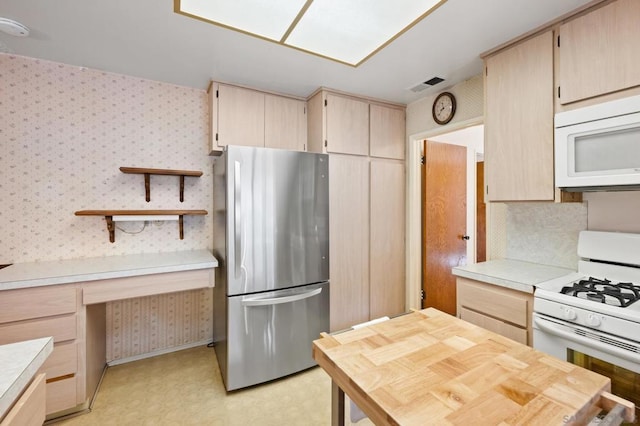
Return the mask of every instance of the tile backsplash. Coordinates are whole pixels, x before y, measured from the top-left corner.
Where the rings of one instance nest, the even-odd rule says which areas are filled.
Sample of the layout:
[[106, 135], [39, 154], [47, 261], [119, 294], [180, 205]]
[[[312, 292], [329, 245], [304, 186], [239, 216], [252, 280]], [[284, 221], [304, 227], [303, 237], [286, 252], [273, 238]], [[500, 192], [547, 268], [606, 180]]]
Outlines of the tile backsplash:
[[587, 203], [545, 203], [506, 203], [506, 258], [569, 268], [576, 270], [578, 261], [577, 248], [579, 231], [587, 229]]
[[[0, 54], [0, 201], [0, 263], [10, 263], [126, 254], [212, 248], [212, 158], [208, 156], [208, 109], [205, 91], [20, 56]], [[109, 243], [104, 217], [74, 217], [74, 211], [95, 209], [207, 209], [210, 215], [184, 217], [184, 240], [180, 240], [177, 222], [152, 223], [140, 234], [129, 234], [117, 229], [114, 243]], [[204, 171], [202, 178], [185, 178], [185, 202], [179, 202], [179, 178], [172, 176], [151, 176], [151, 202], [145, 202], [144, 176], [120, 173], [120, 166], [198, 170]], [[142, 222], [118, 223], [122, 229], [135, 233], [143, 227]]]

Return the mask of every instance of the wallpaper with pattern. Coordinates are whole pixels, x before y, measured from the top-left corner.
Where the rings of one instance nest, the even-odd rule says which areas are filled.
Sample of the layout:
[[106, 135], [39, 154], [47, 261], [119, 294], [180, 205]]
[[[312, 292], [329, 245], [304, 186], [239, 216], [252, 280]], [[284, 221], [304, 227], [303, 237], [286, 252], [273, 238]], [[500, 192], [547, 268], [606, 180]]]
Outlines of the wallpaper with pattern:
[[212, 337], [212, 322], [213, 302], [211, 289], [198, 290], [116, 301], [107, 304], [107, 327], [106, 358], [107, 362], [124, 359], [197, 342], [206, 343], [210, 342]]
[[[139, 253], [211, 248], [212, 216], [187, 216], [184, 221], [184, 240], [179, 239], [177, 222], [153, 222], [142, 232], [130, 235], [116, 229], [115, 242], [110, 244], [104, 218], [74, 216], [75, 210], [123, 209], [212, 209], [212, 158], [208, 156], [208, 109], [205, 91], [19, 56], [0, 53], [0, 263], [9, 263]], [[205, 174], [200, 178], [185, 178], [185, 203], [179, 201], [179, 178], [174, 176], [151, 176], [151, 202], [145, 202], [144, 176], [119, 172], [120, 166], [201, 170]], [[140, 222], [124, 222], [120, 227], [131, 232], [138, 232], [144, 224]]]
[[[0, 264], [153, 252], [168, 252], [212, 247], [212, 159], [208, 154], [208, 105], [205, 91], [41, 60], [0, 53]], [[212, 339], [212, 291], [208, 289], [107, 303], [107, 359], [121, 359]], [[75, 217], [74, 211], [98, 209], [207, 209], [210, 214], [206, 216], [189, 216], [184, 219], [184, 240], [180, 240], [177, 221], [151, 222], [141, 233], [129, 234], [116, 229], [114, 243], [109, 242], [104, 217]], [[120, 166], [196, 170], [204, 171], [202, 178], [185, 178], [185, 202], [179, 202], [179, 178], [174, 176], [151, 176], [151, 202], [145, 202], [144, 176], [120, 173]], [[142, 229], [142, 222], [117, 223], [124, 230], [135, 233]]]

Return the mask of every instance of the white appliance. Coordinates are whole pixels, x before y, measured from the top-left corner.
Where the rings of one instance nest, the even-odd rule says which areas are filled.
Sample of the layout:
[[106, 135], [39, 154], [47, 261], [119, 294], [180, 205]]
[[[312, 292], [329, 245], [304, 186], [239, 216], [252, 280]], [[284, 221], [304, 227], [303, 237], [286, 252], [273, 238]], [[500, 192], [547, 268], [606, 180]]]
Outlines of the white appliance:
[[640, 314], [640, 234], [582, 231], [579, 236], [578, 254], [581, 258], [577, 272], [539, 284], [534, 291], [533, 338], [534, 348], [559, 358], [582, 366], [612, 378], [612, 393], [636, 403], [636, 415], [638, 419], [640, 402]]
[[640, 95], [625, 98], [555, 114], [555, 186], [571, 191], [640, 189]]

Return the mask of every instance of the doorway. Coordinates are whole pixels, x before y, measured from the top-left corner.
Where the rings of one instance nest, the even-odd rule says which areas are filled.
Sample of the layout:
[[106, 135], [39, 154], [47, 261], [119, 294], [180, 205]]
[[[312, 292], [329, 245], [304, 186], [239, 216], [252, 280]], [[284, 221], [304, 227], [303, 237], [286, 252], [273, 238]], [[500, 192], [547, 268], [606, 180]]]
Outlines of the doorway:
[[[481, 250], [475, 250], [479, 239], [476, 234], [476, 176], [477, 162], [482, 160], [484, 143], [482, 117], [448, 126], [448, 130], [445, 134], [439, 129], [410, 136], [409, 141], [407, 168], [408, 189], [407, 224], [407, 251], [408, 255], [407, 270], [408, 283], [407, 288], [407, 307], [417, 309], [422, 307], [423, 262], [422, 213], [422, 201], [421, 160], [424, 139], [447, 144], [462, 145], [466, 147], [467, 175], [466, 183], [467, 195], [467, 203], [466, 225], [459, 236], [467, 235], [465, 262], [472, 263], [476, 261], [476, 254], [481, 255]], [[455, 301], [455, 295], [450, 295], [450, 302]], [[449, 266], [448, 272], [451, 277]], [[482, 187], [481, 183], [477, 184]]]

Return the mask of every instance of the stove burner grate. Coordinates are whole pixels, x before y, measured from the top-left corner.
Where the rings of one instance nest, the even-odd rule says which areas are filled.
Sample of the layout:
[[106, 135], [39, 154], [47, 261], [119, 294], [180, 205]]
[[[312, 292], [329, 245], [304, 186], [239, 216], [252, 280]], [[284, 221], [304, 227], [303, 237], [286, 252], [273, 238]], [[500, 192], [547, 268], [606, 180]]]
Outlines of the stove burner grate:
[[561, 293], [583, 298], [597, 302], [622, 307], [627, 307], [633, 303], [640, 299], [640, 287], [631, 283], [613, 283], [607, 279], [601, 279], [590, 277], [588, 279], [584, 279], [570, 286], [566, 286], [562, 288]]

